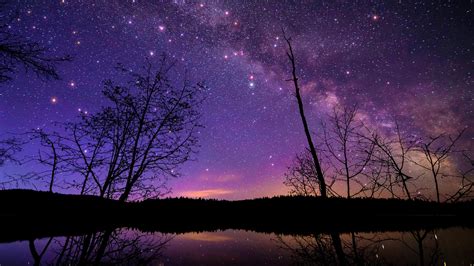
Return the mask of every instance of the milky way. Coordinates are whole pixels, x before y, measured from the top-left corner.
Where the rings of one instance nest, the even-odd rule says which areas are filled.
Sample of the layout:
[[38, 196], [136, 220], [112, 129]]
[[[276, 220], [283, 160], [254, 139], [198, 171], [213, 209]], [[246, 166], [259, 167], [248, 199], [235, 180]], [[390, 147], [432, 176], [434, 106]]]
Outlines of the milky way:
[[[15, 80], [0, 86], [0, 132], [23, 132], [32, 128], [51, 128], [52, 122], [74, 120], [80, 111], [94, 112], [103, 103], [101, 98], [102, 80], [120, 78], [114, 68], [117, 62], [137, 70], [148, 58], [153, 60], [165, 52], [179, 62], [177, 68], [194, 81], [204, 81], [210, 89], [203, 110], [203, 129], [200, 135], [200, 151], [195, 160], [184, 165], [181, 178], [172, 181], [173, 195], [208, 196], [233, 199], [287, 193], [282, 183], [284, 173], [295, 155], [305, 148], [305, 140], [290, 82], [282, 30], [292, 38], [307, 111], [312, 129], [316, 131], [326, 112], [336, 104], [347, 105], [357, 104], [363, 113], [378, 127], [389, 127], [395, 117], [413, 134], [435, 134], [442, 131], [453, 132], [467, 126], [472, 126], [473, 96], [473, 22], [472, 3], [468, 1], [388, 1], [384, 3], [377, 1], [256, 1], [173, 2], [160, 1], [63, 1], [18, 1], [18, 19], [10, 22], [11, 31], [41, 42], [53, 55], [70, 54], [75, 60], [57, 66], [63, 80], [45, 82], [28, 73], [22, 73]], [[465, 137], [466, 145], [472, 146], [473, 131], [469, 128]]]

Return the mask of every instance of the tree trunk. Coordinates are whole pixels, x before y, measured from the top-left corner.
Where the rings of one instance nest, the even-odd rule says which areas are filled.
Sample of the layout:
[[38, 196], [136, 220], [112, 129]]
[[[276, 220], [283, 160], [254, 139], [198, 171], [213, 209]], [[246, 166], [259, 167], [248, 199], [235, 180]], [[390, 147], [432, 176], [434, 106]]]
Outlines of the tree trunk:
[[339, 234], [335, 233], [331, 233], [331, 237], [335, 250], [338, 263], [338, 265], [342, 266], [347, 265], [346, 257], [345, 256], [343, 249], [341, 240]]
[[320, 191], [321, 197], [326, 198], [327, 196], [327, 190], [324, 177], [322, 171], [313, 141], [312, 140], [311, 133], [305, 116], [303, 103], [300, 92], [300, 89], [296, 72], [295, 59], [292, 48], [291, 43], [289, 39], [285, 37], [285, 39], [287, 42], [289, 50], [287, 53], [289, 59], [292, 67], [292, 80], [294, 84], [295, 90], [295, 95], [297, 99], [299, 110], [305, 133], [310, 151], [312, 156], [316, 171], [319, 184]]

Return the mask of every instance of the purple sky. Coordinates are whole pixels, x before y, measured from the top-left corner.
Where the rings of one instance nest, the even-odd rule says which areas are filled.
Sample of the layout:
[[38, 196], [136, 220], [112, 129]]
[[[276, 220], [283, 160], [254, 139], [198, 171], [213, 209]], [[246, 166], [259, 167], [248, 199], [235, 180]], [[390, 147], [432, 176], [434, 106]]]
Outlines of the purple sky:
[[[183, 177], [172, 181], [173, 195], [204, 196], [233, 199], [282, 194], [288, 190], [283, 186], [283, 175], [295, 155], [305, 148], [305, 140], [292, 91], [287, 64], [281, 28], [293, 39], [310, 125], [314, 131], [326, 112], [336, 104], [347, 105], [358, 104], [363, 114], [378, 127], [390, 127], [392, 118], [397, 118], [414, 134], [435, 134], [445, 130], [450, 133], [472, 124], [474, 58], [473, 54], [474, 32], [472, 5], [471, 1], [346, 1], [302, 1], [298, 3], [291, 1], [221, 1], [203, 2], [130, 0], [126, 1], [19, 1], [19, 19], [10, 24], [12, 31], [40, 42], [54, 54], [71, 54], [75, 61], [59, 65], [62, 81], [43, 82], [31, 74], [22, 74], [15, 80], [0, 86], [0, 132], [22, 132], [35, 127], [50, 128], [52, 122], [76, 119], [79, 109], [93, 112], [101, 103], [102, 80], [118, 77], [113, 65], [119, 62], [134, 69], [140, 67], [148, 56], [152, 60], [164, 51], [179, 61], [178, 69], [189, 71], [191, 80], [206, 82], [210, 90], [203, 112], [203, 129], [200, 136], [201, 149], [196, 161], [187, 163], [182, 169]], [[472, 147], [473, 130], [469, 128], [464, 140]]]

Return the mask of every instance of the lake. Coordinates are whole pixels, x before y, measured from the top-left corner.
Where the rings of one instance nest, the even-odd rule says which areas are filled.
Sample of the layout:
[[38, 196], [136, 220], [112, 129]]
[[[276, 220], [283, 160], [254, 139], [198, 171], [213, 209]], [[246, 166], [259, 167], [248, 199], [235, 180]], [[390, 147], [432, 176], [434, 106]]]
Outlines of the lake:
[[42, 265], [59, 264], [74, 265], [79, 264], [148, 265], [331, 265], [343, 263], [349, 264], [392, 265], [474, 265], [474, 228], [451, 227], [442, 229], [417, 230], [404, 232], [369, 232], [319, 233], [311, 235], [283, 235], [272, 233], [263, 233], [241, 230], [230, 230], [210, 232], [193, 232], [177, 234], [154, 232], [144, 232], [137, 230], [124, 228], [76, 236], [63, 236], [43, 238], [32, 241], [18, 241], [0, 244], [0, 265]]

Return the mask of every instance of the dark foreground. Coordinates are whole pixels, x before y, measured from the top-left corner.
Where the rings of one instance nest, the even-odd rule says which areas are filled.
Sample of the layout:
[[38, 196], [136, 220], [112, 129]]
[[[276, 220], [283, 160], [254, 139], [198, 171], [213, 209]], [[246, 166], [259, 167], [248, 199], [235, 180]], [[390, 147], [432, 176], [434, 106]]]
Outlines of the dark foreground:
[[474, 228], [474, 201], [449, 204], [438, 204], [434, 202], [378, 199], [342, 199], [338, 198], [324, 199], [312, 197], [281, 197], [236, 201], [228, 201], [185, 199], [146, 200], [141, 202], [123, 203], [91, 196], [64, 195], [26, 190], [6, 190], [0, 192], [0, 242], [7, 242], [57, 236], [72, 236], [119, 228], [135, 228], [145, 232], [179, 233], [224, 230], [249, 230], [257, 232], [293, 235], [301, 235], [319, 233], [332, 233], [392, 231], [427, 230], [454, 227]]

